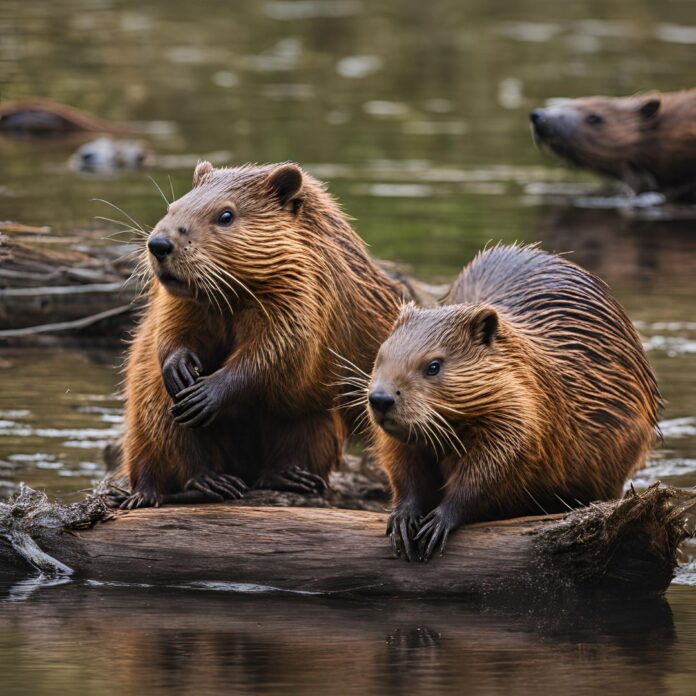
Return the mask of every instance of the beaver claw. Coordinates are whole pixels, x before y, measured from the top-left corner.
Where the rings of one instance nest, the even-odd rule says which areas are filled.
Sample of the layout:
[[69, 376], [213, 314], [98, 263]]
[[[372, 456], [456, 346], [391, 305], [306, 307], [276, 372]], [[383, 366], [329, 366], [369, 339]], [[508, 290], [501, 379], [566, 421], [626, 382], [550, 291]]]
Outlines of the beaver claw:
[[412, 561], [414, 554], [414, 547], [412, 543], [420, 527], [422, 516], [416, 511], [408, 506], [401, 506], [393, 510], [388, 521], [386, 535], [390, 537], [393, 552], [396, 557], [404, 556], [407, 561]]
[[320, 476], [303, 469], [299, 465], [291, 468], [276, 472], [271, 472], [260, 477], [255, 484], [254, 487], [258, 489], [264, 489], [293, 492], [303, 494], [322, 494], [327, 491], [328, 486], [325, 480]]
[[175, 421], [182, 426], [191, 427], [206, 427], [214, 421], [226, 399], [227, 391], [227, 380], [219, 371], [208, 376], [199, 377], [194, 384], [178, 392], [175, 398], [176, 402], [170, 409]]
[[159, 507], [162, 502], [162, 496], [153, 490], [146, 489], [144, 490], [137, 490], [120, 503], [119, 508], [125, 510], [131, 510], [144, 507]]
[[221, 502], [226, 499], [237, 499], [242, 498], [247, 489], [246, 484], [240, 479], [231, 475], [208, 472], [188, 479], [184, 487], [185, 490], [194, 490], [206, 495], [211, 502]]
[[424, 562], [428, 562], [438, 544], [440, 555], [443, 555], [448, 537], [450, 533], [460, 526], [461, 522], [458, 516], [453, 514], [441, 505], [434, 509], [423, 518], [421, 528], [413, 540], [420, 543], [422, 551], [421, 555]]
[[202, 372], [203, 367], [200, 359], [195, 353], [185, 348], [181, 348], [174, 351], [164, 362], [162, 369], [162, 374], [164, 385], [172, 399], [176, 400], [177, 395], [186, 388], [193, 385]]

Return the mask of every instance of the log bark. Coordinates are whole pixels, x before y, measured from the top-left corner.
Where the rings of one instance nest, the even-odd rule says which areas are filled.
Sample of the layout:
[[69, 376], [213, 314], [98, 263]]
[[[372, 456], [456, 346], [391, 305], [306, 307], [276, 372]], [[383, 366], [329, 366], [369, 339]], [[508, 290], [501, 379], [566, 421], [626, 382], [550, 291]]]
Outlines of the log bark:
[[498, 591], [598, 590], [604, 592], [658, 594], [666, 589], [674, 574], [679, 543], [690, 533], [684, 520], [695, 503], [696, 494], [654, 486], [641, 494], [630, 492], [623, 500], [597, 504], [565, 515], [515, 519], [466, 526], [452, 535], [445, 555], [425, 564], [393, 558], [384, 535], [388, 514], [355, 510], [253, 506], [253, 495], [246, 505], [228, 504], [165, 507], [113, 514], [98, 497], [68, 506], [50, 504], [42, 494], [24, 490], [17, 499], [0, 507], [0, 529], [5, 542], [0, 545], [0, 569], [6, 573], [27, 573], [31, 568], [90, 580], [163, 586], [205, 587], [225, 585], [233, 588], [318, 594], [449, 596], [481, 595]]

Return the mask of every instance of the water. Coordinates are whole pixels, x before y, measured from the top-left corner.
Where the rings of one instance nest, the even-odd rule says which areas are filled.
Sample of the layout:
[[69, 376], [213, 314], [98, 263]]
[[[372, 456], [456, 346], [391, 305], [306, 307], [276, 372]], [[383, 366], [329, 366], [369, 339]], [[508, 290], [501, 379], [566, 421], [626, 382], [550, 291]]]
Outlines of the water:
[[[342, 0], [164, 2], [3, 0], [0, 10], [0, 97], [11, 99], [39, 95], [70, 103], [108, 119], [136, 122], [139, 135], [157, 155], [150, 173], [167, 193], [187, 191], [195, 161], [204, 156], [219, 164], [295, 160], [329, 183], [376, 256], [409, 264], [419, 278], [446, 281], [488, 241], [540, 241], [545, 249], [563, 251], [607, 280], [640, 328], [668, 404], [661, 421], [664, 440], [634, 483], [643, 486], [658, 479], [682, 486], [696, 486], [696, 212], [634, 206], [632, 201], [601, 191], [594, 176], [568, 169], [534, 150], [525, 113], [549, 97], [692, 87], [696, 3], [688, 1], [582, 2], [488, 3], [442, 0], [433, 3]], [[480, 606], [415, 602], [342, 602], [212, 591], [168, 591], [73, 584], [45, 587], [27, 584], [0, 588], [0, 665], [4, 694], [302, 692], [376, 693], [380, 692], [593, 693], [599, 689], [674, 694], [696, 694], [696, 561], [690, 561], [663, 602], [594, 606]], [[10, 494], [22, 480], [63, 499], [74, 499], [103, 473], [101, 449], [120, 427], [119, 351], [44, 348], [0, 350], [0, 495]], [[0, 218], [52, 227], [55, 236], [106, 236], [114, 231], [93, 218], [112, 213], [94, 198], [110, 199], [147, 226], [163, 213], [163, 201], [144, 172], [125, 172], [110, 178], [79, 176], [65, 165], [78, 142], [31, 143], [0, 139]]]

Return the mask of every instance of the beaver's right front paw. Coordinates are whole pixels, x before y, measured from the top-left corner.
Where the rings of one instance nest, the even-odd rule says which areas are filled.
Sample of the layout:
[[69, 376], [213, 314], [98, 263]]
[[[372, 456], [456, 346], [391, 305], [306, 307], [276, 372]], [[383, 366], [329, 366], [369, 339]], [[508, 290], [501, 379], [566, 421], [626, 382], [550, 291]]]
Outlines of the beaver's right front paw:
[[193, 385], [201, 374], [203, 369], [201, 360], [195, 353], [188, 349], [181, 348], [174, 351], [164, 362], [162, 369], [162, 376], [165, 387], [173, 400], [176, 400], [176, 395], [184, 389]]
[[420, 527], [422, 517], [419, 509], [412, 505], [405, 503], [396, 507], [391, 513], [388, 521], [386, 535], [390, 537], [393, 552], [396, 557], [404, 556], [406, 560], [411, 561], [416, 550], [413, 544], [413, 540]]
[[154, 489], [144, 488], [145, 489], [136, 490], [122, 502], [119, 506], [120, 509], [129, 510], [145, 507], [159, 507], [162, 502], [162, 495], [156, 492]]

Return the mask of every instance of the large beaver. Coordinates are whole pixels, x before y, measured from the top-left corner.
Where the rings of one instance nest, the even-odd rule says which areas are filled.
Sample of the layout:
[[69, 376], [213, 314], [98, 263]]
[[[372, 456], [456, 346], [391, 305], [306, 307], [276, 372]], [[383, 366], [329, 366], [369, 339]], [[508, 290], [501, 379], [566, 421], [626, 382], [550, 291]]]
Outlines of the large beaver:
[[637, 193], [660, 190], [673, 199], [696, 199], [696, 89], [685, 91], [616, 98], [599, 96], [574, 99], [552, 99], [547, 107], [533, 110], [530, 116], [535, 139], [563, 158], [576, 164], [622, 180]]
[[438, 545], [442, 551], [449, 533], [464, 522], [554, 511], [620, 495], [625, 478], [644, 462], [653, 441], [661, 395], [638, 336], [626, 314], [602, 281], [570, 262], [530, 247], [500, 246], [479, 254], [454, 282], [445, 306], [434, 309], [403, 308], [388, 340], [380, 348], [369, 385], [369, 402], [377, 456], [390, 477], [395, 506], [388, 526], [395, 551], [411, 559], [419, 542], [419, 555], [426, 561]]
[[128, 354], [125, 382], [126, 403], [124, 461], [133, 492], [121, 505], [125, 508], [204, 498], [211, 500], [240, 496], [247, 485], [303, 491], [320, 490], [331, 467], [339, 462], [347, 431], [353, 424], [355, 410], [334, 410], [342, 377], [352, 378], [336, 366], [338, 361], [351, 370], [368, 370], [397, 313], [406, 289], [378, 268], [332, 198], [318, 182], [293, 164], [215, 169], [205, 161], [195, 168], [192, 191], [172, 203], [149, 237], [149, 270], [153, 276], [148, 305]]

